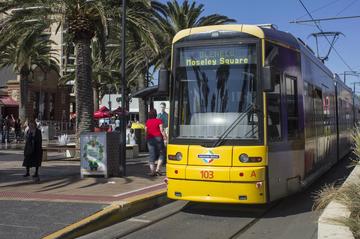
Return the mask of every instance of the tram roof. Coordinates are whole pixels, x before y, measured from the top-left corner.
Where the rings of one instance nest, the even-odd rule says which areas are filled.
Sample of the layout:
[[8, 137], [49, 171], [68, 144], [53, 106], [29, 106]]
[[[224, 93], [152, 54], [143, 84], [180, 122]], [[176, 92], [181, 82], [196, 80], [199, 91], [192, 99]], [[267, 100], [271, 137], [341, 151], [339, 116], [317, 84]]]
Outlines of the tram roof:
[[301, 39], [298, 39], [291, 34], [271, 27], [273, 25], [258, 25], [236, 24], [230, 24], [226, 25], [219, 25], [205, 26], [185, 29], [178, 32], [175, 36], [173, 40], [173, 44], [180, 41], [193, 40], [198, 40], [206, 38], [208, 39], [212, 33], [217, 32], [226, 34], [229, 36], [234, 36], [228, 33], [244, 33], [250, 35], [254, 37], [271, 41], [277, 44], [282, 45], [295, 50], [302, 52], [321, 68], [329, 75], [333, 74], [314, 54], [313, 50], [308, 47]]
[[289, 33], [285, 32], [272, 28], [262, 25], [233, 24], [226, 25], [217, 25], [198, 27], [185, 29], [177, 33], [173, 40], [173, 44], [183, 39], [192, 35], [203, 34], [209, 33], [210, 34], [214, 32], [234, 32], [245, 33], [261, 39], [265, 39], [277, 42], [283, 44], [287, 45], [289, 47], [299, 50], [299, 45], [298, 41], [294, 36]]

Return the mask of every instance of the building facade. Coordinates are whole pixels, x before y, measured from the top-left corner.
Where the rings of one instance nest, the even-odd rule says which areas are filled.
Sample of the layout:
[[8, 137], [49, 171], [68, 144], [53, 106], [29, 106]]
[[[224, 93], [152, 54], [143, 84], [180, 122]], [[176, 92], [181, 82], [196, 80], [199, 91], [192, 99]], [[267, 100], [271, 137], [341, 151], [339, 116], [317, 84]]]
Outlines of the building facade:
[[[29, 118], [35, 118], [46, 121], [55, 121], [68, 122], [70, 113], [70, 103], [74, 101], [70, 95], [71, 91], [70, 86], [62, 85], [59, 84], [59, 80], [64, 71], [64, 65], [66, 61], [64, 60], [63, 33], [62, 29], [56, 31], [58, 26], [54, 24], [44, 32], [44, 36], [53, 41], [51, 48], [55, 50], [53, 56], [58, 59], [60, 71], [59, 71], [60, 75], [55, 72], [43, 72], [39, 69], [35, 69], [33, 73], [29, 77], [28, 97], [26, 100], [26, 112]], [[0, 113], [4, 116], [13, 114], [15, 118], [18, 117], [18, 113], [20, 98], [20, 76], [18, 75], [10, 68], [6, 68], [0, 69]], [[4, 16], [0, 16], [0, 22], [3, 17]], [[12, 9], [16, 11], [20, 9]]]

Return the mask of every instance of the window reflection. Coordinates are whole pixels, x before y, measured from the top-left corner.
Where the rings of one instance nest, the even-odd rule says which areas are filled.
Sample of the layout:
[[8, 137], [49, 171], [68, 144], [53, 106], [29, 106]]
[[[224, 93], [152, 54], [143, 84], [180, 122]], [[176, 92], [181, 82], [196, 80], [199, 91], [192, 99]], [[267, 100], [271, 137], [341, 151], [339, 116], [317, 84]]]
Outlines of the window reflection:
[[[202, 63], [197, 57], [196, 53], [198, 49], [187, 49], [182, 54], [180, 49], [180, 62], [187, 62], [176, 67], [176, 76], [174, 100], [175, 100], [174, 123], [175, 121], [173, 136], [184, 138], [217, 138], [238, 118], [244, 115], [239, 123], [228, 136], [228, 138], [245, 139], [252, 138], [250, 139], [258, 138], [258, 122], [254, 120], [254, 115], [250, 116], [249, 108], [255, 103], [256, 97], [256, 52], [255, 44], [242, 46], [241, 45], [240, 50], [233, 51], [226, 49], [226, 54], [230, 55], [237, 59], [246, 59], [247, 64], [229, 64], [207, 65], [198, 65], [196, 62]], [[207, 58], [205, 62], [213, 62]], [[235, 52], [232, 56], [230, 52]], [[214, 62], [222, 62], [218, 61], [214, 60]], [[195, 53], [191, 54], [193, 50]], [[222, 47], [221, 50], [226, 48]]]

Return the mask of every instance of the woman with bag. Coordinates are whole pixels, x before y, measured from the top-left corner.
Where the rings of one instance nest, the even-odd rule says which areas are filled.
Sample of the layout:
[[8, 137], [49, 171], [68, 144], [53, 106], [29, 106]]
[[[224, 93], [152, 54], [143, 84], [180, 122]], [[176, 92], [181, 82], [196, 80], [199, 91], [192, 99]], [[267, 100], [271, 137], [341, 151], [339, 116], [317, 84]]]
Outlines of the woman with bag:
[[[150, 155], [149, 163], [150, 171], [150, 176], [162, 176], [160, 171], [162, 163], [165, 160], [166, 156], [164, 143], [167, 139], [167, 137], [163, 127], [163, 123], [161, 119], [156, 118], [157, 114], [155, 109], [149, 111], [149, 118], [146, 122], [145, 128], [146, 136], [147, 143]], [[155, 170], [155, 161], [158, 159], [157, 165]]]
[[35, 121], [29, 121], [28, 124], [28, 129], [26, 133], [25, 138], [26, 142], [25, 142], [23, 166], [26, 167], [26, 174], [23, 176], [26, 177], [30, 176], [30, 168], [33, 167], [36, 169], [34, 174], [33, 177], [38, 179], [39, 175], [38, 174], [38, 170], [41, 165], [42, 161], [42, 137], [41, 132], [36, 126], [36, 125]]

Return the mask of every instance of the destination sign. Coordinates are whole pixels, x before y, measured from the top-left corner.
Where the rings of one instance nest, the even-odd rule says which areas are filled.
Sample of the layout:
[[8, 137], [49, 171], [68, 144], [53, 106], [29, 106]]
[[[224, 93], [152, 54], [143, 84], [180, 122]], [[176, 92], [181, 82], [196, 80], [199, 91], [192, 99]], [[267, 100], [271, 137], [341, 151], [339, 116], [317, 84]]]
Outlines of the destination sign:
[[180, 66], [190, 67], [193, 66], [204, 66], [227, 65], [237, 65], [252, 64], [256, 64], [256, 54], [255, 45], [237, 46], [217, 47], [212, 46], [208, 47], [196, 47], [182, 48], [180, 51]]

